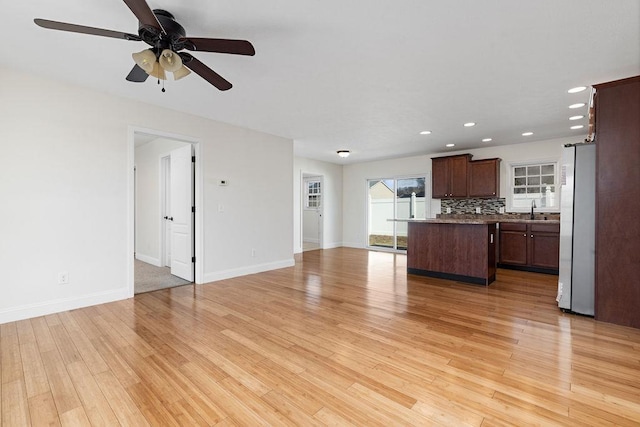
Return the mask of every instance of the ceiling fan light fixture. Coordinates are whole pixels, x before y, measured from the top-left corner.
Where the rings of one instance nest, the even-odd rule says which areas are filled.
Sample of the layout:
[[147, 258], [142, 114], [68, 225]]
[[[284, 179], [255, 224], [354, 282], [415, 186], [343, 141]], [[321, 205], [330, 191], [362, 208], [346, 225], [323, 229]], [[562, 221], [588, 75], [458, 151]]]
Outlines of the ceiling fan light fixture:
[[348, 150], [338, 150], [337, 153], [341, 158], [345, 158], [349, 156], [350, 155], [350, 151]]
[[157, 62], [155, 62], [152, 71], [148, 74], [151, 76], [156, 78], [160, 80], [167, 80], [165, 71], [163, 67]]
[[175, 72], [179, 70], [183, 66], [180, 56], [169, 49], [164, 49], [161, 53], [158, 60], [160, 64], [165, 71], [171, 72]]
[[154, 53], [151, 49], [146, 49], [137, 53], [133, 53], [132, 57], [136, 64], [141, 68], [150, 75], [154, 68], [154, 64], [156, 63], [156, 57]]
[[190, 70], [183, 65], [179, 69], [173, 72], [174, 80], [178, 80], [184, 77], [185, 77], [191, 73]]

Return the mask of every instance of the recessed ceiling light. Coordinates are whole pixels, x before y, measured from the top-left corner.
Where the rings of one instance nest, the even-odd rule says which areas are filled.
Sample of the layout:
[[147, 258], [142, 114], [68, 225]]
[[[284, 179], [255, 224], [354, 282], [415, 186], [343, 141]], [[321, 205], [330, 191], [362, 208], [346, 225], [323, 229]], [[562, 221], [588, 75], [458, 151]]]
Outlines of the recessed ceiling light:
[[577, 104], [573, 104], [569, 106], [570, 109], [574, 109], [583, 107], [587, 104], [583, 103], [575, 103]]
[[453, 147], [456, 145], [452, 143], [448, 143], [450, 144], [446, 144], [446, 147], [450, 147], [448, 148]]
[[577, 129], [581, 129], [585, 126], [581, 125], [574, 125], [576, 126], [572, 126], [569, 128], [573, 130]]
[[464, 127], [471, 127], [476, 125], [476, 123], [474, 122], [469, 122], [467, 123], [466, 124], [465, 122]]
[[482, 142], [488, 142], [492, 141], [492, 138], [486, 138], [482, 139]]
[[587, 88], [584, 86], [578, 86], [580, 87], [575, 87], [568, 90], [568, 93], [577, 93], [585, 90]]
[[423, 135], [428, 135], [432, 133], [431, 131], [427, 130], [423, 131], [421, 131], [420, 134]]
[[522, 136], [529, 136], [533, 135], [533, 132], [526, 132], [522, 133]]
[[584, 118], [584, 115], [575, 115], [577, 116], [573, 116], [568, 119], [570, 120], [578, 120]]

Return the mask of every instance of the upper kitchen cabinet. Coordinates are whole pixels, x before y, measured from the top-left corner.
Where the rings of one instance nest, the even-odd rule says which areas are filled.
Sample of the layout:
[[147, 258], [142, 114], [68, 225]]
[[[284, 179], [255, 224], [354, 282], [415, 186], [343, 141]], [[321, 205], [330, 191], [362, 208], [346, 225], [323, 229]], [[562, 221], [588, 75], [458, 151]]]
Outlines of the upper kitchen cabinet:
[[627, 79], [596, 85], [595, 131], [596, 151], [596, 244], [595, 319], [640, 329], [640, 222], [638, 218], [640, 205], [640, 75]]
[[468, 197], [468, 166], [471, 156], [470, 154], [453, 156], [432, 158], [432, 198], [461, 198]]
[[468, 192], [469, 197], [499, 197], [500, 179], [500, 158], [489, 159], [470, 161], [468, 167], [469, 181]]

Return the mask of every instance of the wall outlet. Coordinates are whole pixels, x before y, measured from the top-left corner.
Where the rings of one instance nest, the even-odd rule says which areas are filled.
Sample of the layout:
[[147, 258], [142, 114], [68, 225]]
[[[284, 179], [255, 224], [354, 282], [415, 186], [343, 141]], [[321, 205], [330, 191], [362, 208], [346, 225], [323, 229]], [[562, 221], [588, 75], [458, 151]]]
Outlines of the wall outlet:
[[256, 249], [254, 248], [252, 248], [251, 252], [251, 256], [254, 257], [256, 256]]
[[220, 213], [224, 212], [224, 206], [222, 204], [218, 204], [218, 212]]
[[68, 272], [64, 271], [58, 273], [58, 284], [62, 285], [63, 284], [68, 284], [69, 282], [69, 276]]
[[481, 211], [481, 207], [476, 207], [475, 209], [475, 213], [477, 214], [481, 214], [482, 213]]
[[446, 208], [446, 213], [449, 214], [451, 214], [451, 208], [449, 207]]

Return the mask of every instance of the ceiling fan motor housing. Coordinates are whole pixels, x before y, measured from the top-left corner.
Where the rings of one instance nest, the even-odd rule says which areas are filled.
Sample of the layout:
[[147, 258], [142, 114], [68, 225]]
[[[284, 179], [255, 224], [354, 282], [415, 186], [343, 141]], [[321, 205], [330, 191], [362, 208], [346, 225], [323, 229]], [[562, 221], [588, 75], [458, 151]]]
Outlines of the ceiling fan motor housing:
[[146, 26], [139, 22], [138, 33], [141, 39], [156, 50], [161, 51], [165, 49], [170, 49], [176, 52], [185, 48], [185, 42], [186, 32], [184, 28], [177, 22], [172, 14], [162, 9], [154, 9], [153, 12], [164, 30], [164, 34], [155, 28]]

